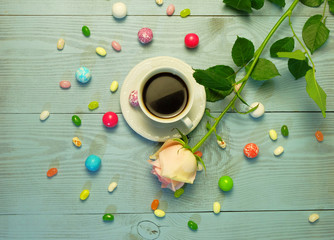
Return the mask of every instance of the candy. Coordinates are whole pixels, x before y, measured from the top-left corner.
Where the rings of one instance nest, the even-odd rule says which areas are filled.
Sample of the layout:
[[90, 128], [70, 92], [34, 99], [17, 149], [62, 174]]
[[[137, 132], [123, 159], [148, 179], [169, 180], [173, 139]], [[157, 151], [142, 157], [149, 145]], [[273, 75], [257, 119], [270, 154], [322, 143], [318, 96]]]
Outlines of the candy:
[[281, 132], [284, 137], [287, 137], [289, 135], [289, 131], [287, 126], [285, 125], [284, 124], [281, 128]]
[[258, 146], [254, 143], [247, 143], [249, 144], [245, 145], [244, 150], [243, 149], [244, 155], [248, 158], [255, 158], [258, 154], [259, 150]]
[[151, 208], [152, 210], [156, 210], [158, 208], [159, 204], [159, 200], [158, 199], [154, 199], [151, 204]]
[[180, 12], [180, 16], [183, 18], [188, 17], [186, 16], [190, 15], [190, 9], [184, 9]]
[[80, 199], [83, 201], [87, 199], [90, 193], [91, 192], [87, 189], [86, 189], [82, 191], [80, 195]]
[[139, 41], [143, 44], [146, 44], [152, 41], [153, 37], [153, 33], [151, 29], [149, 28], [143, 28], [138, 31], [138, 37]]
[[204, 168], [202, 164], [198, 162], [197, 165], [197, 171], [203, 171], [203, 167]]
[[94, 101], [90, 102], [88, 106], [89, 110], [93, 110], [99, 107], [99, 103], [97, 101]]
[[196, 231], [198, 229], [198, 225], [193, 221], [189, 220], [191, 221], [188, 221], [188, 226], [191, 230]]
[[101, 56], [103, 57], [107, 55], [107, 53], [105, 49], [101, 47], [97, 47], [96, 49], [96, 53]]
[[318, 141], [321, 142], [324, 140], [324, 137], [322, 132], [318, 130], [318, 131], [315, 132], [315, 136]]
[[90, 81], [92, 77], [91, 73], [89, 69], [85, 67], [80, 67], [76, 72], [75, 76], [78, 82], [79, 81], [81, 83], [86, 83]]
[[277, 132], [273, 129], [272, 128], [269, 132], [269, 134], [270, 138], [274, 141], [277, 140]]
[[194, 154], [200, 157], [202, 157], [203, 153], [200, 151], [196, 151]]
[[78, 137], [74, 137], [72, 140], [73, 144], [77, 147], [81, 147], [82, 143]]
[[82, 28], [82, 32], [84, 36], [89, 37], [90, 35], [90, 30], [87, 26], [83, 26]]
[[175, 10], [175, 6], [172, 4], [171, 4], [167, 7], [166, 12], [166, 13], [168, 16], [172, 16], [173, 15]]
[[264, 110], [264, 105], [262, 103], [258, 102], [255, 102], [251, 104], [249, 108], [250, 109], [255, 108], [253, 107], [259, 106], [252, 112], [250, 112], [250, 115], [254, 118], [258, 118], [264, 115], [265, 109]]
[[180, 188], [174, 192], [174, 196], [175, 198], [179, 198], [184, 192], [184, 189], [182, 188]]
[[117, 88], [118, 90], [118, 85], [119, 85], [117, 81], [113, 81], [110, 86], [110, 91], [112, 92], [116, 92]]
[[155, 210], [154, 211], [155, 216], [159, 217], [160, 218], [161, 218], [165, 216], [165, 212], [163, 210], [157, 209]]
[[52, 177], [57, 174], [58, 171], [57, 168], [50, 168], [47, 172], [47, 177], [51, 178]]
[[121, 2], [116, 2], [118, 3], [114, 3], [112, 7], [112, 13], [113, 17], [117, 18], [118, 19], [124, 18], [127, 14], [127, 8], [125, 4]]
[[71, 87], [71, 82], [70, 81], [62, 80], [64, 81], [60, 81], [59, 86], [64, 89], [67, 89]]
[[118, 116], [113, 112], [106, 112], [103, 116], [102, 120], [104, 125], [109, 128], [115, 127], [117, 125], [118, 121]]
[[221, 140], [217, 140], [217, 143], [219, 146], [220, 147], [223, 149], [227, 148], [226, 147], [226, 142], [223, 140], [219, 141]]
[[114, 182], [110, 183], [110, 185], [108, 187], [108, 192], [110, 192], [110, 193], [114, 191], [118, 184], [116, 183], [118, 182]]
[[223, 176], [219, 179], [218, 184], [221, 190], [226, 191], [230, 191], [232, 189], [233, 185], [233, 181], [231, 177], [227, 176]]
[[114, 50], [119, 52], [120, 50], [121, 52], [121, 46], [118, 42], [114, 41], [112, 41], [111, 45]]
[[50, 115], [49, 111], [46, 110], [42, 112], [41, 111], [40, 118], [41, 121], [45, 121], [49, 116]]
[[281, 146], [280, 146], [276, 148], [273, 153], [274, 153], [275, 156], [279, 156], [280, 155], [284, 152], [284, 148]]
[[60, 38], [57, 42], [57, 48], [58, 50], [62, 50], [63, 49], [65, 44], [65, 40], [62, 38]]
[[114, 216], [112, 214], [108, 213], [103, 216], [103, 221], [105, 221], [110, 222], [114, 220]]
[[77, 115], [73, 115], [72, 117], [72, 121], [76, 126], [80, 126], [81, 124], [81, 120]]
[[89, 156], [88, 156], [85, 162], [85, 165], [88, 170], [92, 172], [96, 172], [100, 168], [101, 164], [101, 158], [95, 155], [91, 155]]
[[218, 202], [214, 202], [213, 205], [213, 212], [216, 214], [220, 213], [221, 207], [220, 203]]
[[319, 215], [315, 213], [314, 213], [310, 215], [308, 219], [310, 223], [313, 223], [319, 219]]
[[199, 38], [197, 34], [193, 33], [190, 33], [186, 35], [184, 39], [184, 44], [185, 42], [186, 47], [190, 48], [194, 48], [197, 47], [197, 46], [199, 42]]
[[163, 0], [156, 0], [156, 4], [160, 6], [163, 4]]
[[130, 94], [129, 97], [129, 101], [132, 106], [135, 107], [139, 106], [138, 97], [138, 92], [137, 90], [133, 90]]

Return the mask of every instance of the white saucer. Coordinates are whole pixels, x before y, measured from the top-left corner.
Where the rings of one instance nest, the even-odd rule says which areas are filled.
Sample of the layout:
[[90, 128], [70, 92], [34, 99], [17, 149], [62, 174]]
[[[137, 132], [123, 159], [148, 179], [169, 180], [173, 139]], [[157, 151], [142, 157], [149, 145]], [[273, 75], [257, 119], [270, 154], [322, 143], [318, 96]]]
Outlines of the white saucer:
[[199, 123], [204, 113], [206, 105], [206, 96], [204, 87], [196, 82], [195, 85], [195, 92], [194, 103], [192, 108], [187, 115], [193, 122], [193, 126], [191, 129], [187, 129], [181, 121], [171, 124], [160, 124], [153, 121], [144, 114], [139, 107], [135, 107], [131, 106], [128, 99], [130, 92], [139, 88], [139, 84], [138, 79], [146, 74], [151, 69], [156, 66], [177, 67], [181, 66], [185, 73], [193, 75], [194, 70], [188, 64], [178, 59], [166, 56], [162, 56], [144, 60], [135, 66], [129, 73], [125, 79], [121, 89], [120, 100], [121, 109], [124, 117], [129, 126], [136, 132], [143, 137], [152, 141], [156, 141], [163, 142], [170, 138], [178, 138], [180, 136], [175, 128], [179, 129], [184, 134], [189, 134]]

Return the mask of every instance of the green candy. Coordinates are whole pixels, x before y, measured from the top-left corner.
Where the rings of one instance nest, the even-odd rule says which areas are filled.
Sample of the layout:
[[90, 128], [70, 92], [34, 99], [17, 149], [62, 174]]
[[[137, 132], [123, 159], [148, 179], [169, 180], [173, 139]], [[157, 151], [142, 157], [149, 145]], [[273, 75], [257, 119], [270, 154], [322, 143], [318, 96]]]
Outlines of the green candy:
[[110, 222], [114, 220], [114, 216], [111, 214], [108, 213], [103, 216], [103, 221], [107, 221]]
[[289, 135], [289, 131], [287, 126], [285, 125], [284, 124], [281, 128], [281, 132], [284, 137], [287, 137]]
[[92, 101], [91, 104], [90, 102], [88, 106], [89, 110], [93, 110], [99, 107], [99, 103], [96, 101]]
[[189, 220], [191, 221], [188, 221], [188, 227], [192, 230], [196, 231], [198, 229], [198, 225], [193, 221]]
[[180, 12], [180, 16], [183, 18], [188, 17], [186, 16], [190, 15], [190, 9], [184, 9]]
[[84, 36], [89, 37], [90, 35], [90, 30], [87, 26], [83, 26], [82, 28], [82, 32]]
[[221, 190], [226, 191], [230, 191], [232, 189], [233, 185], [233, 181], [231, 177], [227, 176], [222, 176], [219, 180], [218, 184]]
[[175, 199], [176, 198], [178, 198], [184, 193], [184, 189], [182, 188], [181, 188], [177, 190], [176, 190], [174, 194]]
[[76, 126], [80, 126], [81, 124], [81, 120], [77, 115], [73, 115], [72, 117], [72, 121]]

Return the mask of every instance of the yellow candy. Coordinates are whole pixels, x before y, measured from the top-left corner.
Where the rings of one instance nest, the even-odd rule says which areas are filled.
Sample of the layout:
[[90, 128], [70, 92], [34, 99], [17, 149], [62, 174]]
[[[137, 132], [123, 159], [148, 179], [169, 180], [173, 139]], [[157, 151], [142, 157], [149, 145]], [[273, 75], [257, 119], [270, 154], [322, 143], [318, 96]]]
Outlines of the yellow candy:
[[61, 38], [60, 38], [57, 43], [57, 48], [58, 50], [62, 50], [63, 49], [65, 44], [65, 40]]
[[218, 214], [220, 212], [221, 208], [221, 206], [219, 202], [214, 202], [213, 206], [213, 210], [215, 214]]
[[90, 193], [90, 191], [86, 189], [82, 191], [80, 195], [80, 199], [83, 201], [87, 199]]
[[118, 82], [117, 81], [113, 81], [111, 84], [110, 89], [111, 92], [115, 92], [118, 88]]
[[96, 53], [101, 56], [103, 57], [106, 56], [107, 53], [105, 49], [101, 47], [97, 47], [96, 49]]
[[274, 141], [277, 140], [277, 132], [273, 129], [272, 128], [269, 132], [269, 134], [270, 138]]
[[77, 147], [81, 147], [82, 144], [79, 138], [78, 137], [74, 137], [72, 140], [73, 144]]
[[160, 218], [161, 218], [165, 216], [165, 212], [163, 210], [157, 209], [154, 211], [155, 216], [156, 216]]

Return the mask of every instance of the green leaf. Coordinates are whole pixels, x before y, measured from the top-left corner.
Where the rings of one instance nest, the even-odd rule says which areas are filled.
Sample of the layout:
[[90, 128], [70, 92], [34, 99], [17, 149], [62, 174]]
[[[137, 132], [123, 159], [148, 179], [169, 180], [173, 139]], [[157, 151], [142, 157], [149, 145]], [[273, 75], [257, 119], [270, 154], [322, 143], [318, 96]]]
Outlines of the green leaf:
[[246, 112], [241, 112], [237, 110], [235, 106], [232, 107], [237, 113], [242, 114], [247, 114], [254, 111], [258, 108], [259, 105], [256, 105], [256, 106], [250, 109]]
[[227, 96], [233, 91], [233, 88], [229, 89], [231, 90], [225, 91], [218, 90], [212, 89], [208, 89], [210, 88], [205, 87], [206, 96], [206, 100], [209, 102], [216, 102], [216, 101], [224, 99]]
[[185, 145], [184, 141], [182, 141], [182, 140], [178, 138], [173, 138], [175, 139], [171, 139], [178, 142], [183, 146]]
[[243, 99], [239, 92], [236, 92], [237, 97], [246, 105], [249, 106], [247, 102]]
[[185, 144], [183, 147], [186, 147], [188, 144], [188, 140], [187, 136], [183, 134], [180, 130], [176, 128], [176, 129], [179, 133], [180, 134], [182, 139]]
[[216, 65], [205, 70], [195, 69], [193, 76], [198, 83], [208, 88], [214, 89], [216, 90], [229, 91], [232, 87], [233, 89], [233, 84], [235, 83], [235, 79], [236, 75], [234, 70], [231, 67], [223, 65]]
[[257, 10], [261, 9], [264, 5], [264, 0], [251, 0], [251, 7]]
[[293, 52], [279, 52], [277, 53], [278, 57], [283, 58], [287, 58], [301, 60], [305, 60], [306, 58], [305, 53], [300, 50], [297, 50]]
[[210, 121], [207, 121], [206, 126], [207, 131], [209, 131], [211, 128], [212, 127], [210, 123], [208, 122]]
[[211, 115], [211, 110], [209, 108], [205, 108], [205, 113], [208, 117], [215, 118], [215, 117]]
[[302, 32], [302, 36], [305, 43], [307, 47], [311, 52], [311, 55], [317, 49], [321, 47], [327, 40], [329, 36], [329, 30], [322, 21], [322, 15], [314, 15], [307, 20], [303, 28]]
[[[270, 61], [266, 59], [260, 58], [259, 58], [250, 76], [255, 80], [268, 80], [273, 78], [276, 76], [280, 75], [275, 65]], [[246, 67], [246, 71], [248, 72], [253, 61], [251, 61]]]
[[285, 0], [268, 0], [271, 2], [279, 6], [280, 7], [285, 7], [285, 3], [286, 5]]
[[315, 78], [315, 74], [314, 69], [309, 69], [311, 70], [308, 70], [305, 76], [306, 82], [306, 90], [309, 95], [315, 102], [321, 110], [324, 118], [326, 117], [326, 98], [327, 96], [323, 89], [319, 86]]
[[301, 3], [309, 7], [318, 7], [325, 1], [323, 0], [300, 0]]
[[334, 13], [334, 0], [328, 0], [329, 10], [333, 15]]
[[237, 39], [234, 44], [232, 50], [232, 58], [235, 64], [240, 67], [243, 66], [244, 66], [253, 58], [254, 54], [254, 47], [253, 43], [249, 40], [245, 38], [242, 38], [238, 36]]
[[308, 64], [308, 58], [305, 58], [305, 60], [303, 60], [289, 59], [288, 64], [288, 68], [291, 74], [294, 76], [296, 80], [300, 78], [305, 76], [306, 72], [311, 69], [312, 69]]
[[237, 10], [238, 10], [250, 13], [251, 11], [252, 13], [251, 4], [251, 0], [223, 0], [223, 1], [226, 5], [231, 7]]
[[205, 171], [206, 171], [206, 167], [203, 160], [202, 159], [202, 158], [195, 154], [194, 155], [195, 157], [197, 161], [198, 161], [202, 164]]
[[279, 40], [272, 44], [272, 45], [270, 49], [270, 53], [271, 57], [278, 57], [277, 54], [277, 52], [292, 52], [294, 48], [294, 38], [292, 37], [286, 37], [284, 38]]

